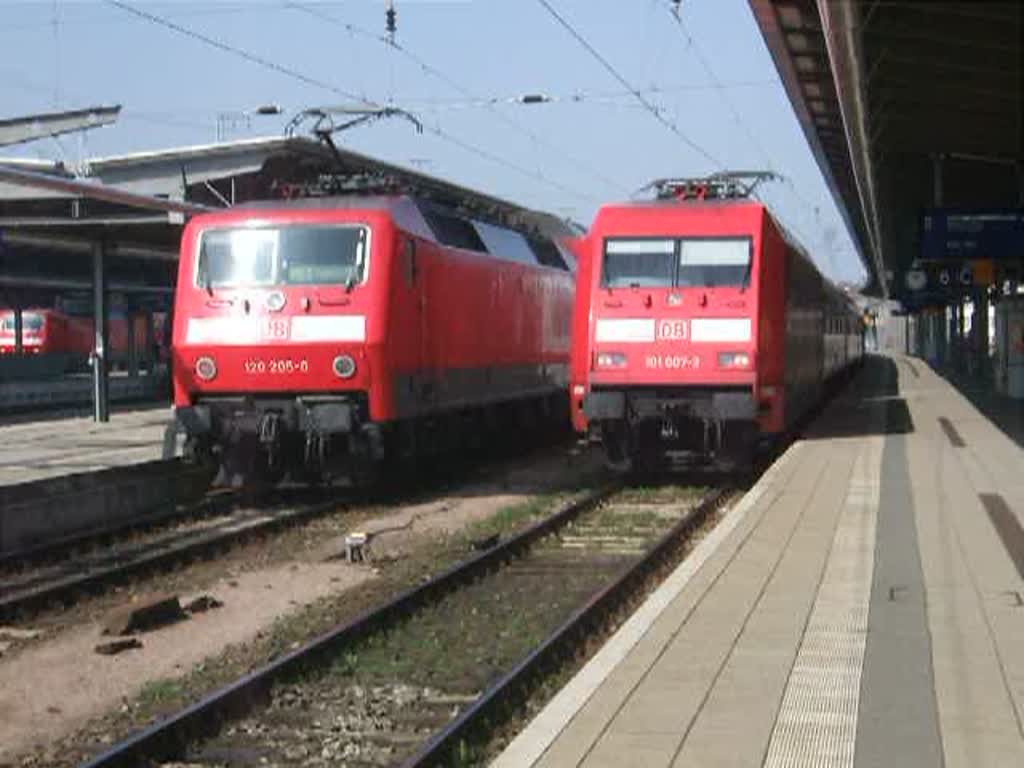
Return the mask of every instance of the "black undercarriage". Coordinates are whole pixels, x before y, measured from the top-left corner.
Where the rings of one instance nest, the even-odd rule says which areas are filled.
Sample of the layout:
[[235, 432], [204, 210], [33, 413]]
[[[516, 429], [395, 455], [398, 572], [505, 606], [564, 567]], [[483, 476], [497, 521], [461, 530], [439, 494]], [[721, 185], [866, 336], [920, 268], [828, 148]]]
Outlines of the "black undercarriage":
[[[390, 422], [371, 421], [365, 394], [258, 397], [245, 396], [206, 398], [189, 407], [177, 408], [173, 431], [185, 437], [182, 453], [190, 460], [209, 464], [218, 471], [214, 484], [255, 489], [289, 481], [302, 484], [325, 484], [341, 482], [361, 487], [375, 483], [387, 459], [405, 472], [425, 460], [465, 452], [479, 454], [488, 451], [491, 444], [513, 444], [549, 431], [568, 428], [566, 391], [555, 391], [481, 406], [452, 409]], [[165, 455], [175, 455], [175, 440], [165, 440]]]
[[759, 435], [753, 395], [750, 388], [692, 387], [643, 387], [616, 389], [595, 389], [584, 399], [584, 411], [589, 421], [592, 435], [603, 444], [609, 465], [616, 470], [625, 471], [636, 470], [655, 471], [675, 466], [707, 465], [722, 470], [743, 469], [751, 463]]
[[369, 421], [365, 394], [341, 395], [299, 395], [288, 397], [225, 396], [200, 400], [195, 406], [176, 409], [177, 426], [186, 436], [185, 455], [195, 460], [213, 463], [219, 470], [215, 484], [235, 487], [277, 483], [287, 479], [302, 483], [330, 481], [337, 477], [358, 478], [369, 471], [382, 454], [379, 428]]

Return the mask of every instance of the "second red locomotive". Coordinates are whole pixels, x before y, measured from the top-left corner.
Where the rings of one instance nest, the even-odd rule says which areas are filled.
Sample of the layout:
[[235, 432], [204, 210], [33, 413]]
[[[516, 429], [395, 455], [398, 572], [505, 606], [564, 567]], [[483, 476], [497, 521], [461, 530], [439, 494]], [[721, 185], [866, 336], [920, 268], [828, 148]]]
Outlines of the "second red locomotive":
[[510, 408], [518, 418], [565, 418], [573, 287], [571, 253], [556, 241], [573, 233], [556, 218], [520, 209], [489, 219], [408, 195], [356, 196], [259, 203], [193, 218], [183, 234], [173, 331], [174, 397], [178, 421], [188, 437], [189, 451], [215, 455], [232, 482], [334, 479], [368, 480], [387, 452], [409, 457], [467, 438]]
[[747, 465], [758, 442], [782, 433], [821, 398], [826, 381], [861, 358], [862, 330], [858, 312], [844, 294], [831, 285], [761, 203], [745, 197], [749, 187], [730, 175], [697, 180], [658, 181], [658, 198], [649, 202], [602, 206], [588, 235], [576, 243], [579, 262], [573, 348], [571, 404], [574, 427], [601, 439], [611, 464], [620, 468], [656, 468], [670, 459], [712, 461], [723, 468]]

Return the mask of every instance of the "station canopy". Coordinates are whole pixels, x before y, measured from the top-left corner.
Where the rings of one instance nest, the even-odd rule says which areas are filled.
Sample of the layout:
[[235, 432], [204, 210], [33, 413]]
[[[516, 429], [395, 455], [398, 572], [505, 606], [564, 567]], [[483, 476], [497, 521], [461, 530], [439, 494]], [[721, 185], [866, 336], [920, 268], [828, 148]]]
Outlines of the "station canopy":
[[[182, 203], [201, 208], [219, 209], [256, 200], [285, 199], [328, 186], [337, 194], [370, 190], [377, 192], [411, 192], [485, 219], [497, 219], [550, 234], [567, 234], [566, 224], [558, 218], [438, 178], [341, 148], [336, 151], [320, 141], [302, 137], [273, 137], [89, 159], [73, 170], [58, 162], [0, 158], [0, 303], [17, 293], [19, 305], [30, 303], [31, 297], [58, 290], [88, 288], [91, 284], [91, 248], [101, 239], [106, 247], [110, 290], [122, 293], [171, 293], [184, 214], [174, 210], [160, 210], [161, 199], [168, 209]], [[12, 178], [20, 172], [76, 185], [93, 184], [96, 189], [143, 196], [156, 203], [145, 206], [81, 194], [75, 189], [47, 189], [3, 180], [5, 167]]]
[[[898, 0], [750, 0], [750, 5], [815, 158], [862, 254], [870, 279], [868, 293], [907, 297], [907, 271], [922, 258], [922, 233], [933, 210], [983, 214], [1022, 208], [1021, 164], [1024, 159], [1024, 127], [1021, 104], [1021, 4], [1012, 2], [902, 2]], [[965, 267], [951, 252], [952, 267]], [[983, 227], [983, 219], [973, 219], [969, 226]]]

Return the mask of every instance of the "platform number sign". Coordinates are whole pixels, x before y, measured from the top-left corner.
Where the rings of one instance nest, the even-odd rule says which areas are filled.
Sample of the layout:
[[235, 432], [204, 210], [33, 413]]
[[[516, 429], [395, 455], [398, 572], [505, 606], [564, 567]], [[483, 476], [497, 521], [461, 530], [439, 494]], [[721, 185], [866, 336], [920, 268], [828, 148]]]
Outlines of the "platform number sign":
[[674, 341], [687, 339], [688, 335], [687, 321], [680, 319], [662, 319], [658, 321], [657, 332], [657, 339], [663, 341]]

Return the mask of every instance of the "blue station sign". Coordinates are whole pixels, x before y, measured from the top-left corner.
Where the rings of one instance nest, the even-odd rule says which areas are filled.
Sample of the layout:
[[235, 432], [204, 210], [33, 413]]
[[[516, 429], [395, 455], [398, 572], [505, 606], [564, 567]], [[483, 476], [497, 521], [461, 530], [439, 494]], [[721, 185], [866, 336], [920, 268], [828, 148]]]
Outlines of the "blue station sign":
[[979, 210], [938, 208], [923, 211], [921, 221], [920, 244], [920, 259], [927, 261], [948, 261], [964, 262], [976, 259], [991, 259], [997, 261], [1024, 259], [1024, 209]]

